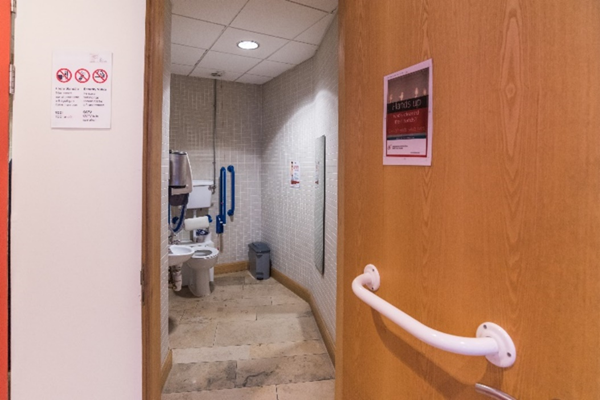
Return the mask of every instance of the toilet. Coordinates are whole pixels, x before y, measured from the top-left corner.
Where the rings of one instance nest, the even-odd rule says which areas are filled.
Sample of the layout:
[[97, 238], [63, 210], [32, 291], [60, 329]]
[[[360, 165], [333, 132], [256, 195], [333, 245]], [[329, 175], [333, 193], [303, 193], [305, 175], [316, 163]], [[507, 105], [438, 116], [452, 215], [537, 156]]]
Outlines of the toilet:
[[[214, 244], [211, 240], [210, 232], [206, 237], [206, 241], [199, 243], [192, 242], [184, 244], [195, 250], [193, 256], [185, 263], [184, 274], [184, 285], [186, 281], [191, 292], [194, 296], [201, 297], [210, 295], [210, 282], [214, 280], [214, 268], [219, 254], [219, 250], [215, 248]], [[212, 187], [214, 181], [206, 180], [193, 180], [193, 187], [189, 197], [187, 208], [193, 211], [195, 216], [198, 210], [208, 211], [208, 209], [211, 205]], [[185, 274], [186, 268], [189, 272], [189, 274]]]
[[188, 286], [193, 295], [199, 297], [204, 297], [211, 294], [210, 286], [211, 276], [211, 270], [215, 265], [217, 261], [219, 253], [219, 250], [215, 248], [212, 241], [208, 241], [204, 243], [195, 243], [188, 245], [194, 250], [194, 254], [185, 264], [191, 269], [192, 273]]

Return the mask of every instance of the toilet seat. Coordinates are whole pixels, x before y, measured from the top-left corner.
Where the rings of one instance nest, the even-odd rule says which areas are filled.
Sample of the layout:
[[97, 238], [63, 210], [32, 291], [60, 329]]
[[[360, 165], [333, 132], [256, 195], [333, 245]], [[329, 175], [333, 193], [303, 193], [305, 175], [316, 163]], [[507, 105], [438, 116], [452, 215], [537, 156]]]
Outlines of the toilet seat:
[[210, 247], [206, 247], [202, 246], [202, 247], [193, 248], [194, 252], [194, 253], [191, 258], [209, 260], [217, 257], [219, 253], [218, 249]]

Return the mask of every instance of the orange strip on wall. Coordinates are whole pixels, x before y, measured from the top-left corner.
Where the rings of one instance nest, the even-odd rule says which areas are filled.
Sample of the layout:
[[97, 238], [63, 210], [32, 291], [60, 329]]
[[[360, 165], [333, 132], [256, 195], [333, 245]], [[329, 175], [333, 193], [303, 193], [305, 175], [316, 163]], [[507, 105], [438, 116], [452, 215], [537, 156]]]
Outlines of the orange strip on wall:
[[9, 94], [8, 81], [10, 58], [11, 14], [9, 1], [3, 1], [0, 7], [0, 400], [8, 400], [8, 320], [8, 248], [7, 244], [8, 232], [8, 159], [9, 131]]

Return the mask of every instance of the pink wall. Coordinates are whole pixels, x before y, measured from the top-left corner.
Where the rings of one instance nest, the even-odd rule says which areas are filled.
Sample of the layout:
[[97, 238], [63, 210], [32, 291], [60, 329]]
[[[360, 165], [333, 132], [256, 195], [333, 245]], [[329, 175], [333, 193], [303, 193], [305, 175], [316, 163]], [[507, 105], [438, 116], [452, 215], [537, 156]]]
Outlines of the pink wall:
[[[82, 2], [78, 0], [31, 0], [20, 2], [16, 21], [15, 44], [17, 87], [14, 102], [12, 148], [13, 168], [11, 251], [12, 287], [12, 359], [11, 388], [12, 400], [42, 399], [47, 400], [141, 400], [142, 386], [141, 309], [140, 300], [142, 168], [145, 23], [145, 0], [105, 0], [101, 2]], [[93, 52], [107, 51], [113, 54], [112, 79], [112, 126], [105, 130], [54, 130], [50, 128], [52, 65], [52, 53], [59, 50]]]

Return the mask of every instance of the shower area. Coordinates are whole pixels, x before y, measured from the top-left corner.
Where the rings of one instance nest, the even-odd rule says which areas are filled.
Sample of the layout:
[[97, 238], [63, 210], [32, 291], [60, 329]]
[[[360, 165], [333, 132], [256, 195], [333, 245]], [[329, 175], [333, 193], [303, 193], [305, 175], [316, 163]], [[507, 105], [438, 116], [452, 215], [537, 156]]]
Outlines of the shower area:
[[[210, 228], [220, 252], [216, 267], [213, 293], [207, 298], [188, 298], [169, 290], [166, 250], [163, 258], [161, 286], [162, 370], [172, 365], [170, 378], [166, 382], [164, 399], [177, 399], [178, 393], [194, 391], [238, 390], [240, 394], [261, 391], [291, 393], [287, 398], [296, 399], [292, 393], [316, 391], [324, 395], [333, 390], [336, 290], [338, 113], [337, 108], [338, 59], [337, 54], [337, 1], [297, 2], [319, 4], [317, 8], [303, 4], [291, 4], [300, 11], [317, 17], [307, 28], [286, 42], [280, 37], [258, 34], [263, 50], [274, 43], [271, 57], [291, 46], [292, 61], [259, 60], [227, 50], [221, 42], [230, 36], [235, 40], [241, 29], [232, 26], [248, 11], [254, 12], [271, 3], [275, 13], [289, 1], [232, 1], [219, 12], [209, 8], [215, 2], [203, 1], [194, 10], [185, 0], [165, 1], [167, 32], [165, 57], [163, 131], [163, 244], [168, 244], [168, 150], [186, 151], [189, 156], [193, 179], [213, 180], [221, 167], [235, 166], [235, 218], [229, 218], [220, 239], [216, 237], [214, 221]], [[266, 242], [270, 248], [272, 278], [263, 282], [255, 281], [247, 272], [249, 243]], [[219, 34], [201, 48], [190, 39], [193, 25], [219, 24]], [[199, 383], [215, 367], [220, 386], [187, 386], [174, 377], [176, 372], [188, 371]], [[218, 332], [253, 331], [267, 340], [218, 338]], [[219, 213], [219, 191], [217, 187], [208, 214], [214, 218]], [[280, 376], [263, 381], [241, 378], [249, 374]], [[225, 68], [215, 65], [219, 58], [232, 59]], [[308, 370], [305, 374], [292, 371], [297, 365]], [[259, 370], [243, 368], [247, 363], [259, 365]], [[202, 18], [193, 12], [207, 6]], [[235, 353], [245, 349], [254, 356]], [[213, 318], [218, 314], [226, 319], [219, 322]], [[204, 19], [217, 14], [211, 23]]]

